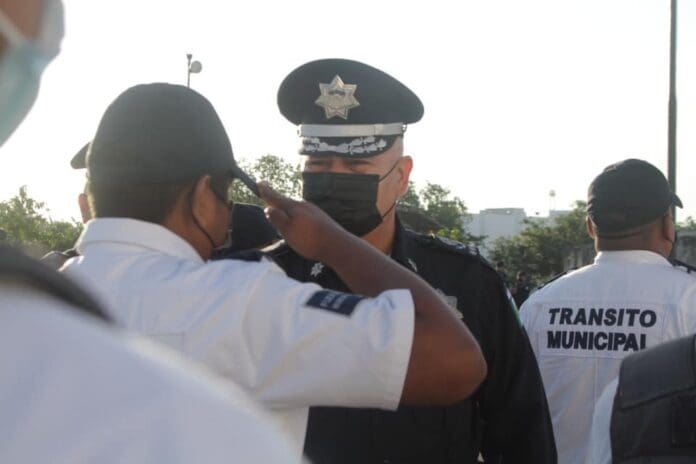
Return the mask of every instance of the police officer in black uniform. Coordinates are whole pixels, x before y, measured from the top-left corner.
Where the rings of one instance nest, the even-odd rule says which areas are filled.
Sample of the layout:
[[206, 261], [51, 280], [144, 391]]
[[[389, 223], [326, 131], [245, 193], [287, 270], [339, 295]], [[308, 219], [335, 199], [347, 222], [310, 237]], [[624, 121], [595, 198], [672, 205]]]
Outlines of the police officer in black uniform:
[[[413, 159], [403, 155], [403, 135], [407, 124], [416, 122], [422, 117], [423, 107], [418, 97], [396, 79], [366, 64], [342, 59], [327, 59], [308, 63], [291, 72], [279, 87], [278, 100], [280, 111], [287, 119], [298, 126], [302, 142], [300, 153], [306, 156], [303, 175], [303, 197], [321, 207], [347, 230], [364, 239], [422, 277], [441, 293], [452, 309], [469, 327], [478, 340], [488, 364], [488, 377], [477, 393], [466, 401], [447, 407], [402, 407], [396, 412], [366, 409], [311, 408], [304, 452], [316, 463], [475, 463], [480, 455], [489, 463], [554, 463], [557, 459], [550, 417], [539, 371], [526, 334], [519, 322], [509, 293], [495, 270], [476, 252], [459, 243], [431, 236], [419, 235], [403, 227], [395, 211], [398, 198], [406, 192]], [[271, 253], [290, 276], [302, 281], [312, 281], [328, 288], [345, 291], [349, 290], [334, 272], [321, 263], [305, 260], [281, 242]]]
[[230, 257], [240, 252], [251, 250], [259, 250], [272, 245], [280, 239], [279, 233], [265, 215], [264, 210], [255, 204], [234, 203], [231, 215], [229, 235], [229, 245], [214, 250], [212, 259], [222, 259]]
[[610, 428], [612, 459], [615, 464], [646, 462], [658, 464], [696, 463], [696, 336], [691, 336], [675, 339], [630, 356], [622, 361], [617, 392], [613, 405]]

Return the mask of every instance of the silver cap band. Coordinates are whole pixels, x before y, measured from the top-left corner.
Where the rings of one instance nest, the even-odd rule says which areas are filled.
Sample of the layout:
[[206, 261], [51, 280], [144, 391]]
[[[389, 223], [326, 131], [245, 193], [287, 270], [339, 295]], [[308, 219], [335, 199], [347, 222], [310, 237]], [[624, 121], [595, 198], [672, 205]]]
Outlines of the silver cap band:
[[299, 136], [304, 137], [354, 137], [379, 136], [402, 135], [406, 130], [406, 125], [399, 122], [398, 123], [380, 124], [352, 125], [305, 124], [300, 125], [298, 129]]

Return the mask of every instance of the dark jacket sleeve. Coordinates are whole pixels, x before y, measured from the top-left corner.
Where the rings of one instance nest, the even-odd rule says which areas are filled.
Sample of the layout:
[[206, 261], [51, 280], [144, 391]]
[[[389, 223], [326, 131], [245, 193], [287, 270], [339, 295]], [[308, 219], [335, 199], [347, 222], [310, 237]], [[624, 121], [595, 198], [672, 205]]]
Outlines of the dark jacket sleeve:
[[481, 418], [484, 422], [482, 453], [486, 463], [557, 463], [557, 455], [548, 405], [539, 369], [527, 335], [518, 318], [517, 312], [510, 301], [511, 297], [498, 277], [487, 269], [483, 272], [482, 299], [485, 305], [482, 309], [482, 325], [491, 324], [481, 332], [486, 339], [482, 345], [488, 347], [485, 351], [489, 367], [488, 376], [480, 393]]

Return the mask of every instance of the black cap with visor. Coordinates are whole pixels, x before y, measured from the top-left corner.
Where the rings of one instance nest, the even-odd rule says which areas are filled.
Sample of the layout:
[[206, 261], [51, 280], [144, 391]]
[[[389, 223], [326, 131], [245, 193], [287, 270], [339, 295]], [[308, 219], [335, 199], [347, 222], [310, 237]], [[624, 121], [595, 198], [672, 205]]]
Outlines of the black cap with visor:
[[207, 174], [227, 174], [242, 181], [254, 194], [258, 195], [258, 189], [255, 181], [240, 169], [235, 161], [229, 139], [220, 119], [211, 103], [199, 93], [184, 86], [162, 83], [154, 83], [131, 87], [118, 96], [108, 107], [101, 120], [93, 140], [79, 152], [73, 160], [79, 164], [79, 156], [84, 151], [86, 155], [86, 165], [90, 182], [130, 184], [173, 183], [195, 179]]
[[597, 227], [600, 234], [607, 235], [629, 230], [648, 223], [667, 213], [671, 205], [682, 207], [682, 203], [677, 195], [673, 193], [667, 180], [660, 170], [648, 162], [638, 159], [629, 159], [607, 166], [591, 183], [588, 190], [587, 214]]

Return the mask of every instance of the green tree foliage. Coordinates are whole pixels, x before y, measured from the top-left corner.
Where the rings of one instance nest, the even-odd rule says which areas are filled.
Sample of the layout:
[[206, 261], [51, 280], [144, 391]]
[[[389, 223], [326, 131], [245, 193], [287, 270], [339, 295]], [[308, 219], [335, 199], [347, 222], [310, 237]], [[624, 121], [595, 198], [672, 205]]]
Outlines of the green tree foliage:
[[677, 224], [677, 231], [680, 232], [696, 232], [696, 220], [692, 217], [690, 216], [685, 219], [687, 220]]
[[537, 279], [545, 279], [564, 271], [564, 261], [569, 254], [577, 248], [591, 246], [592, 242], [586, 231], [585, 218], [585, 202], [578, 201], [571, 212], [543, 222], [532, 219], [525, 220], [526, 228], [519, 234], [509, 238], [500, 238], [495, 241], [491, 253], [492, 261], [504, 261], [507, 268], [515, 273], [519, 271], [525, 271]]
[[446, 229], [461, 229], [463, 219], [467, 212], [466, 206], [462, 200], [456, 196], [452, 197], [449, 189], [438, 184], [428, 182], [424, 188], [420, 190], [420, 197], [425, 207], [425, 212], [439, 223]]
[[6, 201], [0, 203], [0, 229], [4, 230], [6, 236], [5, 240], [11, 245], [22, 247], [33, 255], [42, 254], [51, 250], [63, 250], [73, 247], [82, 229], [82, 224], [76, 221], [69, 222], [63, 221], [53, 221], [50, 217], [44, 203], [29, 197], [26, 186], [22, 186], [17, 195]]
[[405, 195], [401, 198], [398, 209], [402, 221], [415, 232], [433, 234], [469, 244], [479, 245], [484, 238], [472, 235], [467, 231], [465, 224], [468, 218], [467, 209], [464, 202], [458, 196], [451, 196], [451, 190], [438, 184], [428, 183], [418, 193], [413, 182], [409, 182], [409, 186]]
[[[242, 159], [238, 162], [241, 168], [255, 179], [268, 181], [273, 188], [285, 195], [296, 199], [301, 197], [301, 170], [299, 165], [292, 165], [281, 158], [273, 155], [268, 154], [259, 158], [252, 163]], [[263, 201], [255, 196], [239, 181], [235, 179], [230, 189], [230, 197], [236, 202], [254, 204], [260, 206], [264, 206]]]
[[422, 210], [421, 200], [417, 191], [415, 185], [413, 181], [409, 181], [408, 190], [402, 197], [399, 202], [399, 208], [418, 210]]

